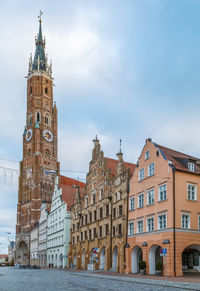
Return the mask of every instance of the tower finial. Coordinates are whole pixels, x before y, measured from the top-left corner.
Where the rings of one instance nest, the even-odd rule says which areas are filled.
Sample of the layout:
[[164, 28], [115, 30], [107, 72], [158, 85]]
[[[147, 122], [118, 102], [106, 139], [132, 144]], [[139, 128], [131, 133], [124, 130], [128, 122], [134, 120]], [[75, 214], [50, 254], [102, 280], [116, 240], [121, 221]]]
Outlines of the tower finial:
[[41, 10], [40, 13], [38, 17], [39, 19], [40, 24], [42, 22], [41, 17], [43, 13]]
[[122, 140], [120, 138], [120, 146], [119, 153], [122, 153], [121, 148]]

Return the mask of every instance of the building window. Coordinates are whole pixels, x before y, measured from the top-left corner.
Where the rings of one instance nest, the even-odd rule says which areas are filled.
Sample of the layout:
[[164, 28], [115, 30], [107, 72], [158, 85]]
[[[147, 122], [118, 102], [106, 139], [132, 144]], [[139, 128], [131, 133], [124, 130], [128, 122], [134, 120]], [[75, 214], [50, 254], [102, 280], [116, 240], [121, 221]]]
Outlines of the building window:
[[119, 224], [118, 227], [118, 234], [121, 235], [122, 235], [122, 224]]
[[195, 164], [190, 162], [188, 162], [188, 170], [193, 171], [194, 173], [195, 169]]
[[96, 216], [97, 213], [95, 209], [94, 214], [94, 221], [98, 220], [97, 219], [97, 214]]
[[182, 214], [181, 219], [181, 227], [186, 229], [190, 229], [190, 215], [188, 214]]
[[147, 204], [149, 205], [154, 203], [154, 189], [150, 190], [147, 192]]
[[137, 233], [143, 233], [143, 220], [139, 220], [138, 222], [137, 220]]
[[144, 206], [144, 193], [140, 194], [138, 196], [138, 208], [140, 208]]
[[113, 226], [113, 236], [115, 236], [115, 226]]
[[158, 229], [161, 230], [162, 229], [166, 229], [167, 225], [167, 218], [166, 214], [162, 214], [164, 215], [159, 215], [158, 218]]
[[149, 159], [150, 157], [150, 151], [148, 149], [145, 153], [145, 160]]
[[93, 192], [91, 196], [92, 196], [92, 198], [91, 201], [92, 199], [91, 204], [95, 204], [96, 202], [96, 192], [97, 191]]
[[41, 121], [40, 118], [40, 112], [37, 112], [36, 115], [36, 122], [40, 122]]
[[103, 192], [103, 187], [100, 188], [99, 200], [102, 200], [103, 199], [103, 195], [104, 191]]
[[83, 232], [81, 232], [81, 241], [83, 241]]
[[200, 231], [200, 214], [198, 217], [198, 228]]
[[106, 235], [108, 235], [109, 231], [109, 225], [107, 223], [105, 227], [106, 227]]
[[101, 206], [100, 211], [100, 219], [104, 218], [103, 217], [103, 208]]
[[154, 167], [155, 169], [154, 163], [150, 163], [152, 164], [149, 164], [148, 169], [148, 176], [150, 176], [154, 175]]
[[46, 114], [45, 119], [45, 123], [48, 124], [49, 122], [49, 116], [50, 115]]
[[150, 218], [148, 218], [147, 221], [147, 231], [153, 231], [154, 229], [154, 218], [152, 217]]
[[89, 240], [91, 240], [91, 228], [89, 231]]
[[48, 94], [48, 89], [49, 88], [45, 87], [45, 94]]
[[128, 233], [129, 235], [133, 235], [134, 233], [134, 222], [129, 222], [128, 227]]
[[85, 240], [87, 240], [87, 231], [85, 231]]
[[87, 209], [88, 205], [88, 196], [86, 196], [85, 199], [85, 206]]
[[102, 226], [100, 226], [99, 229], [99, 236], [102, 237]]
[[120, 217], [123, 213], [123, 208], [121, 204], [119, 207], [119, 215]]
[[159, 189], [159, 201], [162, 201], [167, 199], [167, 188], [165, 183], [164, 185], [160, 186]]
[[114, 208], [113, 211], [113, 218], [117, 217], [116, 216], [116, 208]]
[[96, 236], [96, 228], [93, 229], [94, 239]]
[[92, 221], [92, 213], [91, 211], [89, 215], [90, 219], [90, 224]]
[[106, 204], [106, 216], [109, 216], [109, 204]]
[[143, 168], [139, 170], [139, 181], [143, 180], [144, 178], [144, 168]]
[[193, 200], [193, 201], [197, 200], [197, 187], [196, 185], [188, 184], [187, 187], [188, 196], [188, 200]]
[[134, 210], [135, 208], [135, 197], [131, 197], [129, 200], [129, 210]]

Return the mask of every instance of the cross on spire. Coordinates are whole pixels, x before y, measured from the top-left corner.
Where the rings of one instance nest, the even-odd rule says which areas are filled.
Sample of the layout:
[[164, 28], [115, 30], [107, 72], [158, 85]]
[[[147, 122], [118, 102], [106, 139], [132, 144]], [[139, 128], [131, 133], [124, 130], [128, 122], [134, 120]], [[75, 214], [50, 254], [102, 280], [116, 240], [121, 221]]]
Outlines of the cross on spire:
[[43, 13], [41, 10], [40, 13], [38, 17], [39, 19], [40, 24], [42, 22], [41, 17]]

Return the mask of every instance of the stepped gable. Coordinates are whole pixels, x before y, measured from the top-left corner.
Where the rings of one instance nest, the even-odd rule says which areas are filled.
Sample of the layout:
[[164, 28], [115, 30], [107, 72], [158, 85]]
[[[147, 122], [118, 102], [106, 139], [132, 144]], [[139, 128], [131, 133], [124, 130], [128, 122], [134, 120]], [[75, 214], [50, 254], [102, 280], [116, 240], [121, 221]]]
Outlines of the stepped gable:
[[186, 154], [157, 144], [155, 142], [155, 145], [160, 151], [164, 159], [171, 161], [174, 167], [178, 170], [189, 172], [191, 173], [191, 170], [188, 169], [188, 162], [194, 163], [195, 165], [195, 171], [192, 173], [195, 173], [200, 174], [200, 159], [197, 158]]
[[60, 175], [60, 180], [59, 185], [62, 189], [62, 200], [67, 203], [67, 210], [69, 211], [71, 207], [74, 203], [76, 191], [77, 190], [73, 187], [75, 186], [79, 186], [80, 194], [81, 198], [83, 195], [84, 190], [85, 186], [85, 183], [79, 181], [71, 178]]

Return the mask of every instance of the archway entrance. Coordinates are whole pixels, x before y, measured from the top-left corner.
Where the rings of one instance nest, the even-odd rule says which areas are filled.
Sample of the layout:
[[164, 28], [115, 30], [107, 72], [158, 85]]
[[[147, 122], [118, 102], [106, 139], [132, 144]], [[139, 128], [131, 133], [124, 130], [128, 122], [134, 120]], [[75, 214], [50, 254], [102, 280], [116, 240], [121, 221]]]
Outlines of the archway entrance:
[[113, 251], [112, 267], [112, 270], [115, 272], [117, 272], [117, 258], [118, 250], [116, 246]]
[[17, 260], [19, 264], [25, 265], [29, 263], [28, 254], [28, 247], [26, 243], [24, 242], [26, 241], [22, 241], [19, 243], [18, 250], [18, 256]]
[[100, 270], [104, 270], [105, 268], [105, 247], [103, 247], [100, 254], [100, 264], [99, 268]]
[[131, 256], [131, 261], [132, 273], [138, 273], [140, 271], [139, 268], [139, 262], [142, 261], [142, 248], [138, 246], [137, 246], [133, 248]]
[[157, 245], [153, 245], [155, 246], [152, 246], [149, 252], [149, 274], [153, 275], [156, 274], [156, 264], [159, 262], [163, 263], [163, 257], [160, 256], [160, 251], [161, 247]]
[[191, 245], [184, 249], [184, 250], [182, 254], [182, 266], [183, 272], [189, 272], [193, 270], [196, 270], [200, 272], [200, 245]]
[[74, 254], [73, 266], [76, 267], [76, 254]]
[[82, 255], [81, 266], [84, 267], [85, 265], [85, 250], [82, 251]]

